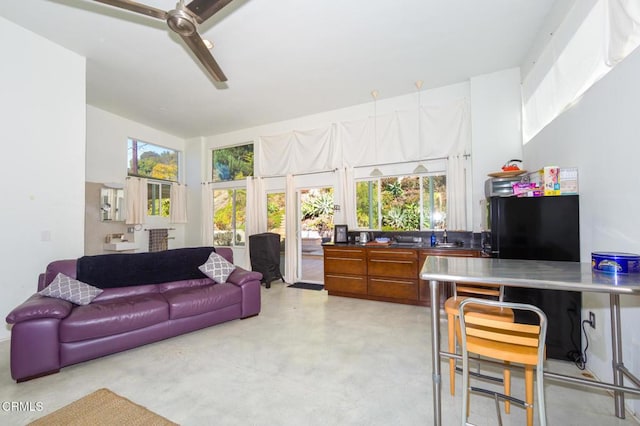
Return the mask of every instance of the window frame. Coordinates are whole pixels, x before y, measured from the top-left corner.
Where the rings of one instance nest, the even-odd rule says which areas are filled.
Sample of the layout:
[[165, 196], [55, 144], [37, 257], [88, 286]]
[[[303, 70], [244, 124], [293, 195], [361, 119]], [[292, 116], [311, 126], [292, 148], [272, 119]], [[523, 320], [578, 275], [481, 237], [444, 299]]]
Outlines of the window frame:
[[[212, 215], [213, 217], [213, 235], [214, 239], [212, 243], [215, 245], [234, 248], [246, 248], [248, 236], [246, 234], [246, 182], [243, 180], [236, 180], [234, 181], [217, 182], [212, 184], [212, 198], [214, 199]], [[231, 243], [230, 245], [215, 244], [215, 235], [216, 231], [215, 216], [216, 212], [215, 205], [215, 191], [233, 191], [232, 204], [231, 230], [232, 234]], [[245, 233], [244, 238], [241, 245], [236, 243], [236, 237], [238, 230], [236, 216], [236, 191], [245, 191], [245, 215], [244, 219]]]
[[[147, 188], [148, 192], [147, 197], [147, 216], [154, 217], [170, 218], [171, 200], [171, 189], [172, 181], [152, 179], [153, 178], [147, 178]], [[169, 203], [167, 214], [165, 215], [162, 214], [162, 203], [165, 198], [162, 196], [163, 190], [163, 185], [168, 187], [168, 192], [169, 194], [167, 198]], [[158, 200], [157, 197], [150, 198], [152, 195], [149, 191], [149, 185], [157, 185], [159, 188], [158, 193], [160, 196]], [[152, 207], [155, 210], [156, 199], [159, 206], [159, 210], [158, 214], [152, 214]], [[151, 200], [151, 207], [149, 206]]]
[[[181, 167], [182, 152], [176, 149], [140, 140], [139, 138], [127, 137], [127, 176], [131, 176], [145, 178], [156, 181], [165, 182], [174, 182], [179, 183], [181, 179], [182, 168]], [[176, 175], [175, 180], [171, 179], [166, 179], [143, 174], [138, 173], [138, 163], [140, 159], [138, 154], [135, 161], [132, 161], [134, 157], [132, 150], [137, 153], [139, 150], [138, 144], [144, 144], [155, 148], [158, 150], [164, 150], [175, 154], [176, 158]], [[129, 166], [131, 161], [135, 166], [135, 173], [131, 171], [134, 165]], [[135, 151], [131, 146], [132, 142], [136, 144]]]
[[[383, 215], [384, 217], [382, 194], [382, 180], [389, 178], [417, 178], [419, 186], [419, 229], [385, 230], [383, 232], [411, 232], [441, 230], [447, 227], [446, 217], [443, 222], [443, 228], [425, 228], [425, 218], [430, 216], [433, 225], [434, 209], [433, 203], [431, 203], [431, 209], [428, 213], [424, 211], [424, 182], [423, 178], [428, 177], [433, 177], [444, 176], [446, 180], [446, 171], [439, 170], [426, 173], [414, 173], [410, 171], [406, 173], [398, 173], [372, 177], [362, 177], [354, 179], [357, 187], [358, 182], [377, 182], [377, 223], [375, 228], [365, 228], [374, 230], [383, 231]], [[356, 207], [358, 204], [358, 199], [354, 200]], [[357, 190], [355, 195], [357, 198]]]
[[[210, 174], [212, 182], [216, 184], [228, 184], [232, 182], [236, 182], [245, 180], [248, 176], [255, 176], [255, 150], [256, 144], [252, 141], [248, 142], [232, 145], [217, 147], [211, 149], [210, 160], [210, 164], [211, 170]], [[215, 155], [216, 151], [220, 151], [233, 149], [242, 147], [251, 146], [251, 174], [245, 175], [238, 179], [234, 178], [225, 180], [219, 179], [216, 170]]]

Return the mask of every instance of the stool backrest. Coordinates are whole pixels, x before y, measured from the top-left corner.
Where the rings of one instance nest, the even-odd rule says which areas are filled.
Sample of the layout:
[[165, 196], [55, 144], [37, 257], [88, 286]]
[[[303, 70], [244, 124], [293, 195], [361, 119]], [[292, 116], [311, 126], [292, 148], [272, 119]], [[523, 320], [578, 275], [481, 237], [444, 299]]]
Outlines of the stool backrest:
[[459, 283], [453, 283], [453, 297], [456, 298], [460, 296], [468, 297], [472, 297], [476, 296], [482, 298], [488, 298], [503, 301], [504, 293], [504, 287], [499, 285], [487, 284]]
[[[507, 361], [531, 365], [536, 365], [544, 360], [544, 344], [546, 336], [546, 317], [543, 311], [532, 305], [495, 301], [483, 299], [467, 298], [460, 305], [460, 318], [461, 340], [463, 349], [477, 354]], [[480, 312], [471, 310], [475, 306], [489, 306], [531, 311], [538, 315], [540, 324], [527, 324], [497, 320]]]

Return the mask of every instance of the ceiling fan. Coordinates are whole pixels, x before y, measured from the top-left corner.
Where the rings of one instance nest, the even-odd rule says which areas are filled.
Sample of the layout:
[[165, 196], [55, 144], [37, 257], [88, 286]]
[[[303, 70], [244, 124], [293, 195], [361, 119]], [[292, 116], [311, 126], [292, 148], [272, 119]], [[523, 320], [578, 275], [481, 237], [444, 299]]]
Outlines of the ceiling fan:
[[210, 75], [217, 81], [222, 82], [227, 81], [226, 77], [198, 32], [198, 26], [231, 2], [233, 0], [194, 0], [185, 6], [184, 0], [179, 0], [174, 10], [165, 11], [143, 4], [127, 0], [93, 0], [95, 1], [117, 7], [149, 16], [166, 21], [170, 29], [179, 35], [196, 56]]

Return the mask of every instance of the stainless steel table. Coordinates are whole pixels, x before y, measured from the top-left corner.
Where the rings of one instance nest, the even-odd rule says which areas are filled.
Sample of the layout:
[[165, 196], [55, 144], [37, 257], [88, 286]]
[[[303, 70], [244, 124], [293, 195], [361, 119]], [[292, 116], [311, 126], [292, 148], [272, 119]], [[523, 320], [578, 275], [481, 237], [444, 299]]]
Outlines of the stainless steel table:
[[[620, 314], [620, 295], [629, 294], [640, 294], [640, 274], [616, 275], [593, 272], [590, 263], [523, 260], [429, 256], [421, 269], [420, 278], [429, 281], [430, 285], [431, 300], [440, 300], [440, 284], [449, 282], [489, 284], [540, 289], [610, 293], [613, 384], [600, 381], [578, 378], [545, 371], [545, 377], [561, 381], [597, 387], [614, 391], [615, 415], [620, 418], [625, 418], [624, 401], [624, 392], [640, 394], [640, 380], [630, 373], [623, 364], [622, 353]], [[442, 357], [456, 356], [440, 350], [440, 309], [431, 309], [432, 349], [432, 368], [434, 419], [434, 425], [441, 425], [441, 363]], [[622, 377], [627, 377], [637, 388], [624, 387]]]

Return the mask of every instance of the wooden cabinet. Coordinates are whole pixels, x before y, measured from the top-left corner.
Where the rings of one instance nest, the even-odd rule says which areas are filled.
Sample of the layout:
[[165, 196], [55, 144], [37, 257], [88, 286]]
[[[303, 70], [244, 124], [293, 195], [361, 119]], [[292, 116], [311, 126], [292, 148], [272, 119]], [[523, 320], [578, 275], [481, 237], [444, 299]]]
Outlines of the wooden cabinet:
[[352, 294], [363, 295], [367, 295], [367, 272], [366, 251], [364, 247], [352, 247], [346, 246], [342, 247], [336, 246], [337, 247], [324, 246], [324, 285], [329, 294], [344, 295]]
[[398, 299], [392, 301], [402, 301], [406, 303], [417, 303], [418, 299], [418, 259], [417, 250], [398, 249], [368, 248], [367, 253], [368, 283], [368, 295], [382, 298], [387, 301], [387, 298]]
[[[456, 249], [418, 249], [387, 247], [373, 247], [328, 245], [324, 247], [324, 283], [329, 295], [347, 296], [375, 300], [427, 306], [431, 306], [429, 283], [419, 279], [420, 270], [427, 256], [432, 255], [475, 257], [480, 257], [480, 250]], [[449, 295], [447, 291], [442, 291], [441, 306]]]

